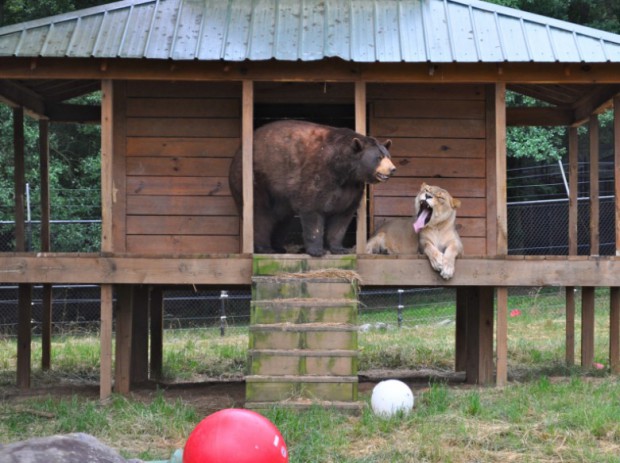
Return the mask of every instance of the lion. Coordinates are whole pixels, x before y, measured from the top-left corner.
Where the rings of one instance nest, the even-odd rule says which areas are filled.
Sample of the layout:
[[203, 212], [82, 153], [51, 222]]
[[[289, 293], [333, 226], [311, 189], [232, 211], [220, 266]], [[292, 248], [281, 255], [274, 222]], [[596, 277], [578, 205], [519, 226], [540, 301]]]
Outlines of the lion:
[[460, 200], [454, 198], [444, 189], [423, 183], [418, 194], [415, 199], [415, 219], [409, 218], [399, 218], [388, 221], [382, 225], [368, 242], [366, 249], [367, 253], [404, 254], [413, 254], [422, 253], [427, 256], [433, 269], [439, 272], [442, 278], [449, 279], [454, 275], [456, 258], [462, 255], [463, 247], [460, 237], [456, 229], [456, 210], [461, 204]]

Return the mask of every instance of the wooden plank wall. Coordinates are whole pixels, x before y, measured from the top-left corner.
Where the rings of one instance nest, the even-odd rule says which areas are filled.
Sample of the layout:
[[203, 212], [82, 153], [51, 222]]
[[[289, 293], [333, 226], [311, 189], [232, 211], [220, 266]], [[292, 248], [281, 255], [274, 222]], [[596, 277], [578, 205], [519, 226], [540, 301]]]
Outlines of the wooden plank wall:
[[240, 146], [241, 124], [241, 87], [239, 83], [162, 82], [127, 82], [126, 118], [126, 251], [132, 253], [155, 254], [214, 253], [236, 253], [240, 251], [239, 219], [228, 185], [228, 170], [232, 156]]
[[396, 175], [387, 182], [373, 187], [371, 191], [371, 232], [385, 221], [393, 217], [412, 216], [414, 209], [414, 199], [422, 182], [446, 188], [455, 198], [461, 199], [462, 204], [457, 213], [457, 224], [466, 255], [486, 255], [486, 148], [485, 89], [483, 85], [368, 84], [368, 93], [370, 134], [380, 139], [390, 138], [393, 142], [391, 151], [397, 170]]

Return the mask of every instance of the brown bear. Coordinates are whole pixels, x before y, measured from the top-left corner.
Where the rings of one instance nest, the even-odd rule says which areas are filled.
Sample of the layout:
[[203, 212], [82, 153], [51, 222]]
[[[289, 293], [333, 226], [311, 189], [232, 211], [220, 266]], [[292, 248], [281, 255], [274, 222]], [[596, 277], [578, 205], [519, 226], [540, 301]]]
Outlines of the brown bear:
[[[254, 134], [253, 156], [254, 178], [254, 246], [257, 253], [284, 253], [285, 236], [296, 213], [300, 218], [305, 251], [312, 256], [323, 256], [327, 250], [334, 254], [342, 254], [348, 252], [343, 246], [343, 238], [361, 200], [365, 184], [385, 181], [396, 171], [388, 150], [391, 144], [389, 140], [382, 144], [375, 139], [345, 128], [338, 128], [302, 121], [285, 120], [270, 123], [256, 130]], [[242, 209], [242, 158], [240, 149], [233, 157], [229, 173], [230, 188], [240, 214]]]

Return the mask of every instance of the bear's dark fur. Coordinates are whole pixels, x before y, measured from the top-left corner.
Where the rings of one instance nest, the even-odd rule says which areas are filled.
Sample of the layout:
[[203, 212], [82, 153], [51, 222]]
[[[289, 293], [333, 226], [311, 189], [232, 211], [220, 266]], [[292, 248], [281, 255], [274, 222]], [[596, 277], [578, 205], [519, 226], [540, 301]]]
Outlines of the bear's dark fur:
[[[254, 174], [254, 234], [255, 252], [260, 253], [286, 252], [284, 248], [285, 238], [293, 217], [298, 214], [301, 221], [305, 251], [312, 256], [325, 255], [324, 240], [328, 251], [335, 254], [347, 253], [342, 243], [347, 228], [360, 202], [366, 183], [375, 183], [387, 180], [395, 170], [388, 150], [391, 142], [380, 143], [374, 138], [361, 135], [349, 129], [332, 127], [301, 121], [285, 120], [268, 124], [255, 131], [253, 150]], [[230, 188], [240, 214], [242, 209], [241, 149], [233, 157], [229, 175]]]

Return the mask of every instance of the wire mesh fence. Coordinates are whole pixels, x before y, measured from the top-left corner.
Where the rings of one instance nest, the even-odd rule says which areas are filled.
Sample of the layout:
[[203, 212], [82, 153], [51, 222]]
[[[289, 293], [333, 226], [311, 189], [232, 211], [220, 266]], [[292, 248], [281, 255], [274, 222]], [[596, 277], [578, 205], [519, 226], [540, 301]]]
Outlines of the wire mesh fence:
[[[455, 322], [455, 306], [456, 296], [454, 288], [397, 288], [388, 290], [378, 289], [361, 290], [359, 294], [358, 317], [361, 332], [415, 327], [430, 324], [449, 324]], [[164, 330], [190, 330], [198, 328], [214, 330], [223, 336], [247, 333], [250, 322], [251, 291], [247, 289], [229, 290], [209, 290], [176, 289], [164, 291], [163, 305], [164, 315]], [[52, 332], [58, 334], [78, 334], [98, 331], [100, 320], [100, 291], [97, 285], [53, 285], [52, 290]], [[565, 300], [564, 290], [560, 288], [510, 288], [510, 296], [524, 298], [521, 304], [523, 308], [535, 307], [539, 309], [563, 311]], [[1, 286], [0, 291], [0, 336], [15, 336], [17, 332], [18, 316], [17, 306], [18, 286]], [[33, 286], [31, 325], [34, 335], [40, 333], [43, 322], [42, 286]]]

